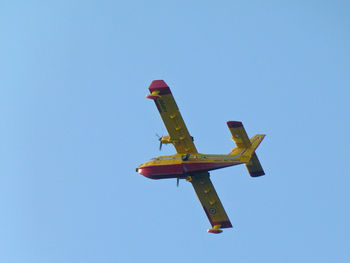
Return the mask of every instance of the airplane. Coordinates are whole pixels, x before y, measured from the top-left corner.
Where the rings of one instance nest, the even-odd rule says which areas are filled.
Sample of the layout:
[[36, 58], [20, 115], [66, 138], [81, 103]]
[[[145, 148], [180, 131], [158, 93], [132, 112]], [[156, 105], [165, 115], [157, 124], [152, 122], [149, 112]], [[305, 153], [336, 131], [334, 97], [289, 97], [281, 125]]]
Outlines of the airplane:
[[161, 148], [163, 144], [173, 144], [177, 153], [169, 156], [160, 156], [152, 159], [142, 164], [136, 168], [136, 172], [150, 179], [160, 179], [173, 178], [177, 179], [177, 186], [179, 183], [179, 179], [185, 179], [191, 183], [203, 207], [212, 227], [206, 232], [217, 234], [222, 232], [222, 228], [231, 228], [232, 225], [210, 179], [209, 171], [241, 164], [245, 165], [251, 177], [257, 177], [265, 174], [255, 151], [265, 136], [264, 134], [258, 134], [249, 139], [241, 121], [228, 121], [227, 124], [236, 145], [229, 154], [202, 154], [197, 151], [193, 138], [189, 133], [169, 87], [163, 80], [154, 80], [149, 87], [150, 94], [145, 97], [154, 101], [168, 132], [168, 136], [161, 136], [159, 139]]

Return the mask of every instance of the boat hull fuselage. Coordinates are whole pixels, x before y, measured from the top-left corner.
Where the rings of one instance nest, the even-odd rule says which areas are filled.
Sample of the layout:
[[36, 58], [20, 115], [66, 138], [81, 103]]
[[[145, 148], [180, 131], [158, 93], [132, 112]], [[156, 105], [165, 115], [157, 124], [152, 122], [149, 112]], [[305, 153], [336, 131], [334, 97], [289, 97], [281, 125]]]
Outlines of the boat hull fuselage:
[[151, 160], [141, 165], [136, 169], [138, 173], [148, 178], [153, 179], [180, 178], [186, 178], [190, 174], [203, 171], [209, 171], [235, 165], [243, 163], [236, 160], [233, 156], [225, 155], [197, 155], [188, 157], [184, 156], [179, 156], [175, 155], [173, 156], [168, 156], [158, 157]]

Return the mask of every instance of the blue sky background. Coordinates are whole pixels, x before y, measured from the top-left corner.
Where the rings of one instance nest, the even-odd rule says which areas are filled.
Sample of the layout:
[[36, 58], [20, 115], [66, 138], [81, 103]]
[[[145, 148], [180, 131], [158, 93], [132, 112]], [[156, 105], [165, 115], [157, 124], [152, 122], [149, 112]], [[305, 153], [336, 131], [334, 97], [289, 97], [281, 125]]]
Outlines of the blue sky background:
[[[0, 6], [0, 144], [0, 262], [19, 262], [126, 262], [350, 262], [349, 159], [349, 142], [350, 5], [348, 1], [62, 1], [1, 1]], [[209, 223], [191, 185], [182, 180], [178, 189], [175, 180], [150, 180], [137, 174], [134, 168], [154, 156], [173, 153], [175, 149], [167, 144], [159, 154], [156, 134], [167, 134], [153, 101], [145, 100], [149, 85], [153, 79], [164, 79], [171, 88], [186, 123], [201, 153], [228, 153], [234, 146], [225, 121], [242, 120], [249, 135], [265, 132], [267, 136], [257, 151], [267, 176], [251, 179], [243, 165], [212, 172], [212, 180], [234, 227], [219, 235], [206, 234]]]

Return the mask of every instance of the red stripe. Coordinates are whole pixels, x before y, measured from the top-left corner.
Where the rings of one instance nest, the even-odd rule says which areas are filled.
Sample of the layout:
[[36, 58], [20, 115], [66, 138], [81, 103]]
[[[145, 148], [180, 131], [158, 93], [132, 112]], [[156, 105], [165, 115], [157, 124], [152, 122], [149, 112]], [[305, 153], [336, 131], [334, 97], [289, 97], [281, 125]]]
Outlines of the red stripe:
[[251, 172], [249, 171], [251, 177], [256, 177], [265, 175], [264, 171], [262, 170], [260, 171]]
[[171, 93], [171, 91], [168, 85], [162, 80], [153, 80], [149, 88], [149, 90], [152, 94], [153, 91], [160, 91], [159, 94], [160, 95], [172, 94]]
[[213, 227], [216, 225], [221, 225], [220, 228], [232, 228], [232, 225], [230, 221], [216, 221], [214, 222], [211, 218], [211, 217], [209, 213], [203, 205], [203, 208], [210, 222]]
[[174, 178], [172, 179], [179, 178], [184, 179], [186, 178], [182, 176], [177, 174], [169, 174], [165, 175], [143, 175], [146, 177], [150, 179], [158, 180], [159, 179], [170, 179]]
[[182, 164], [176, 164], [172, 165], [159, 165], [147, 166], [139, 168], [138, 169], [138, 173], [139, 173], [147, 177], [151, 176], [166, 175], [179, 175], [183, 174], [183, 171]]
[[216, 225], [218, 225], [218, 224], [222, 226], [219, 228], [232, 228], [232, 225], [230, 221], [218, 221], [220, 222], [215, 222]]
[[207, 231], [208, 233], [212, 233], [217, 234], [222, 233], [222, 230], [220, 229], [216, 230], [212, 229], [208, 229]]
[[236, 121], [228, 121], [227, 124], [229, 128], [236, 128], [241, 127], [243, 126], [242, 122]]
[[166, 178], [175, 178], [180, 176], [178, 175], [183, 175], [187, 173], [192, 173], [200, 171], [208, 171], [235, 165], [239, 163], [231, 162], [229, 163], [184, 163], [180, 164], [162, 165], [157, 165], [145, 166], [138, 169], [138, 173], [143, 175], [149, 178], [155, 179], [154, 176], [157, 179]]
[[237, 164], [239, 164], [235, 162], [231, 162], [229, 163], [183, 163], [185, 172], [191, 172], [200, 171], [204, 171], [202, 170], [208, 171], [221, 168], [232, 166]]

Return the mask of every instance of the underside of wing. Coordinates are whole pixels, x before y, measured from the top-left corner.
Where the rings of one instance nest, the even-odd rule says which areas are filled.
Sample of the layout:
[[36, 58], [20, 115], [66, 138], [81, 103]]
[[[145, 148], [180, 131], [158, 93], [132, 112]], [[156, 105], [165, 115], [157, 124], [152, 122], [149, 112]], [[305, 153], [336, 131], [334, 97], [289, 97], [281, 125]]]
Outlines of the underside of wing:
[[190, 182], [191, 182], [198, 197], [211, 224], [213, 228], [207, 231], [213, 233], [217, 233], [221, 232], [220, 228], [231, 228], [232, 225], [217, 194], [213, 185], [209, 177], [209, 172], [203, 172], [194, 174], [190, 177]]
[[193, 137], [191, 137], [184, 122], [170, 89], [166, 83], [162, 80], [156, 80], [151, 83], [149, 89], [151, 93], [145, 97], [153, 99], [169, 134], [169, 136], [165, 143], [172, 143], [178, 153], [183, 154], [193, 153], [197, 153], [197, 150], [193, 142]]

